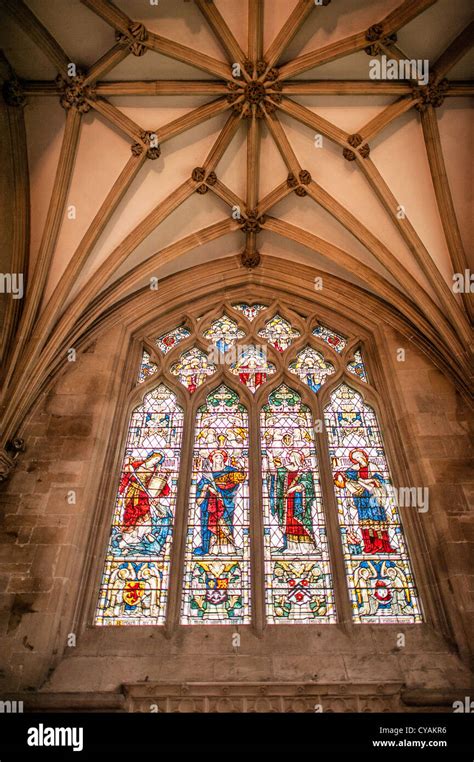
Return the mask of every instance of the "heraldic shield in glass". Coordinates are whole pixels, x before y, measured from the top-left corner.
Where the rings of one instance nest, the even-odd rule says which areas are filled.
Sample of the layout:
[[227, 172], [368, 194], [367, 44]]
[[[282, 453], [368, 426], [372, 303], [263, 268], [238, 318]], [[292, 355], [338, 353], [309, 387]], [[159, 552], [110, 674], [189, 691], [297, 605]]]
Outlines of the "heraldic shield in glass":
[[322, 325], [318, 325], [312, 332], [314, 336], [315, 336], [326, 343], [338, 353], [342, 353], [347, 343], [346, 338], [341, 335]]
[[261, 414], [265, 566], [266, 609], [268, 623], [332, 623], [336, 621], [333, 586], [330, 568], [328, 545], [322, 504], [318, 465], [310, 409], [303, 404], [298, 394], [283, 384], [272, 392]]
[[186, 540], [186, 551], [182, 614], [182, 624], [245, 624], [250, 622], [249, 494], [248, 481], [248, 416], [236, 393], [224, 384], [207, 397], [205, 404], [200, 407], [197, 414], [189, 507], [189, 521]]
[[332, 468], [349, 590], [355, 622], [390, 623], [400, 622], [413, 623], [421, 621], [422, 617], [412, 572], [377, 419], [374, 410], [364, 402], [362, 396], [345, 384], [341, 384], [332, 394], [330, 403], [325, 410], [325, 423], [328, 436]]
[[177, 404], [175, 395], [162, 384], [145, 396], [143, 404], [136, 408], [131, 416], [104, 570], [95, 620], [96, 625], [150, 625], [163, 624], [165, 620], [170, 561], [170, 553], [180, 459], [183, 423], [183, 412]]
[[186, 326], [179, 326], [171, 331], [155, 339], [155, 343], [164, 354], [166, 354], [192, 334]]

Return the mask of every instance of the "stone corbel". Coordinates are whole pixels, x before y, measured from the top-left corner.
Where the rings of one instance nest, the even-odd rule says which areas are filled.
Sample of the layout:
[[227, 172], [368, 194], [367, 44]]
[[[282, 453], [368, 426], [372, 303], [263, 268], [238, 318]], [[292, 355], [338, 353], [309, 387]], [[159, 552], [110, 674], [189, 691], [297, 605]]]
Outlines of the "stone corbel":
[[4, 101], [9, 107], [22, 108], [26, 105], [26, 99], [21, 81], [17, 77], [13, 76], [4, 82], [2, 89]]
[[24, 441], [23, 439], [17, 438], [8, 442], [5, 448], [0, 448], [0, 482], [3, 482], [7, 480], [13, 471], [16, 465], [16, 461], [20, 453], [25, 450]]

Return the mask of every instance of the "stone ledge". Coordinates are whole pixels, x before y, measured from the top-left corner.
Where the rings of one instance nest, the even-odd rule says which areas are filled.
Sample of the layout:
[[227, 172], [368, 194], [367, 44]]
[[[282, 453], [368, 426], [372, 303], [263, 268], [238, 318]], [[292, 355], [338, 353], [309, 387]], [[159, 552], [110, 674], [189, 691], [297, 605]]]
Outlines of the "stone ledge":
[[400, 682], [352, 685], [345, 683], [324, 684], [301, 682], [243, 682], [232, 682], [138, 683], [123, 685], [127, 710], [135, 712], [150, 712], [152, 706], [160, 712], [235, 712], [239, 713], [254, 712], [363, 712], [404, 711], [399, 698], [403, 686]]
[[24, 713], [45, 712], [126, 712], [125, 699], [123, 693], [94, 693], [69, 692], [65, 693], [29, 692], [6, 696], [6, 700], [23, 701]]
[[23, 701], [25, 713], [44, 712], [147, 712], [174, 713], [198, 712], [208, 713], [231, 712], [240, 713], [255, 712], [259, 713], [332, 712], [453, 712], [453, 701], [461, 701], [470, 694], [470, 689], [408, 689], [399, 682], [350, 684], [346, 683], [270, 682], [242, 682], [145, 682], [121, 685], [121, 692], [57, 692], [20, 693], [8, 696], [7, 700]]
[[463, 689], [448, 689], [444, 690], [430, 689], [403, 689], [401, 692], [401, 698], [403, 702], [407, 707], [415, 708], [425, 711], [427, 706], [433, 711], [452, 711], [454, 701], [461, 701], [472, 694], [473, 688], [467, 687]]

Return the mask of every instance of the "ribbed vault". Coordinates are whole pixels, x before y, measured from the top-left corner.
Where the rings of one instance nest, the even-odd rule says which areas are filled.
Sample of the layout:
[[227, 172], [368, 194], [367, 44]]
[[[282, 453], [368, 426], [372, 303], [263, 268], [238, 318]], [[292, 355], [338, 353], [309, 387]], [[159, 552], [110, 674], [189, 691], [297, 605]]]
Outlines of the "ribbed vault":
[[[310, 254], [315, 269], [294, 266], [303, 292], [311, 290], [315, 276], [323, 276], [324, 288], [313, 292], [316, 302], [336, 310], [339, 301], [356, 313], [378, 314], [421, 344], [465, 391], [472, 312], [471, 295], [452, 293], [452, 274], [465, 272], [468, 264], [449, 182], [438, 122], [438, 110], [474, 93], [473, 84], [450, 77], [469, 52], [473, 32], [462, 6], [456, 34], [449, 33], [431, 66], [427, 86], [410, 80], [371, 80], [367, 62], [383, 55], [396, 60], [420, 55], [417, 50], [402, 50], [399, 39], [422, 14], [429, 14], [437, 0], [362, 3], [350, 34], [341, 34], [347, 2], [239, 0], [238, 4], [203, 0], [172, 2], [176, 33], [172, 38], [154, 30], [170, 26], [170, 5], [161, 1], [146, 13], [135, 0], [115, 4], [106, 0], [83, 0], [71, 9], [111, 44], [91, 66], [80, 62], [62, 46], [67, 34], [60, 23], [67, 4], [57, 1], [49, 12], [56, 34], [49, 29], [46, 10], [39, 1], [0, 0], [7, 21], [20, 31], [16, 53], [4, 56], [1, 69], [15, 188], [11, 258], [7, 268], [29, 274], [24, 300], [7, 302], [3, 332], [3, 445], [17, 435], [29, 409], [54, 372], [64, 367], [66, 349], [80, 346], [111, 320], [122, 320], [140, 305], [152, 305], [157, 293], [149, 290], [150, 279], [159, 279], [161, 288], [172, 288], [176, 271], [189, 269], [189, 294], [195, 277], [215, 277], [234, 287], [285, 278], [291, 292], [298, 293], [290, 263]], [[399, 214], [404, 201], [377, 162], [379, 146], [415, 121], [422, 142], [446, 258], [436, 257], [408, 213]], [[29, 232], [30, 197], [26, 142], [36, 137], [25, 128], [25, 105], [40, 101], [57, 122], [60, 104], [65, 122], [58, 145], [56, 169], [37, 247], [33, 252]], [[77, 178], [82, 170], [82, 138], [98, 124], [108, 129], [117, 156], [127, 155], [118, 172], [103, 184], [107, 189], [70, 250], [65, 225], [72, 196], [82, 204]], [[374, 225], [318, 179], [318, 140], [336, 165], [351, 169], [350, 181], [372, 197], [378, 223]], [[366, 105], [383, 96], [383, 104], [354, 129], [343, 128], [319, 113], [318, 103], [333, 95], [341, 103], [358, 99]], [[365, 66], [366, 78], [323, 76], [328, 67], [347, 60], [355, 73]], [[166, 77], [137, 79], [136, 72], [154, 57]], [[217, 245], [225, 267], [194, 269], [201, 253], [212, 260]], [[148, 189], [143, 214], [128, 211], [138, 187]], [[44, 66], [25, 63], [32, 42], [41, 54]], [[166, 122], [167, 107], [156, 107], [156, 98], [173, 99], [173, 117]], [[189, 39], [199, 13], [206, 28]], [[329, 40], [310, 47], [322, 26]], [[167, 77], [170, 62], [176, 67], [176, 78]], [[97, 166], [87, 166], [92, 186]], [[116, 237], [130, 213], [131, 224]]]

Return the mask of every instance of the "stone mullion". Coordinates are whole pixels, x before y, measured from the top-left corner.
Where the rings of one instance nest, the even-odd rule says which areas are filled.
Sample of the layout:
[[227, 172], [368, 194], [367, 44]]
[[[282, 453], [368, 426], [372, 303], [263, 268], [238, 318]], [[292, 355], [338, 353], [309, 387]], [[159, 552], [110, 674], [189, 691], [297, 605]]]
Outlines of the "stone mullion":
[[165, 632], [167, 637], [171, 637], [180, 623], [180, 615], [183, 595], [186, 543], [189, 518], [189, 499], [192, 475], [192, 467], [195, 433], [197, 406], [194, 398], [186, 401], [184, 408], [184, 423], [180, 462], [179, 475], [171, 556], [168, 592], [168, 602], [166, 616]]
[[346, 627], [352, 624], [352, 610], [348, 592], [347, 580], [338, 515], [338, 507], [333, 485], [332, 471], [329, 452], [329, 447], [324, 420], [324, 412], [319, 397], [316, 397], [312, 406], [315, 413], [315, 420], [323, 421], [323, 431], [315, 433], [319, 466], [322, 503], [326, 526], [337, 618], [339, 622]]
[[[260, 411], [268, 398], [268, 394], [257, 403], [253, 400], [249, 408], [249, 477], [250, 491], [251, 573], [252, 607], [252, 623], [255, 633], [261, 638], [266, 625], [265, 580], [265, 556], [263, 510], [263, 497], [261, 451]], [[246, 339], [246, 343], [256, 345], [264, 341], [258, 335], [258, 317], [252, 322]], [[267, 313], [271, 314], [276, 307], [276, 302], [268, 304]], [[251, 303], [258, 300], [256, 296], [249, 296], [242, 299]], [[278, 366], [275, 374], [279, 374]]]
[[263, 513], [262, 508], [263, 504], [260, 453], [260, 439], [259, 408], [253, 403], [249, 411], [249, 486], [250, 508], [251, 594], [251, 602], [252, 624], [257, 635], [261, 636], [266, 625], [265, 602], [265, 570], [263, 520]]

